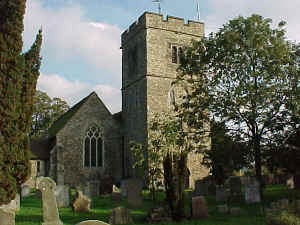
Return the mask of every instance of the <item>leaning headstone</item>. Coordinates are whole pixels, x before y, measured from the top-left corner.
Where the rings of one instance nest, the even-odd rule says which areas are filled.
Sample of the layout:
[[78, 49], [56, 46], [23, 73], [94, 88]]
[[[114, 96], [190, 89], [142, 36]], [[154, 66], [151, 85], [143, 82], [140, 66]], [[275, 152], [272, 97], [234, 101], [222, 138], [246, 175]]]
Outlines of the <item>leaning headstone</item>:
[[207, 218], [208, 216], [208, 210], [206, 201], [204, 197], [205, 196], [197, 196], [192, 198], [192, 218], [195, 219], [200, 219]]
[[141, 206], [142, 204], [142, 189], [143, 183], [141, 179], [135, 178], [131, 178], [133, 179], [129, 179], [127, 185], [127, 202], [130, 207], [134, 207], [136, 208]]
[[245, 199], [246, 203], [259, 203], [261, 201], [260, 196], [260, 185], [256, 178], [254, 177], [249, 177], [246, 182], [245, 185]]
[[25, 197], [29, 196], [31, 191], [31, 189], [29, 185], [23, 185], [21, 188], [21, 194], [22, 198]]
[[84, 221], [77, 224], [75, 225], [110, 225], [106, 223], [101, 221], [95, 220], [86, 220], [88, 221]]
[[223, 202], [227, 201], [227, 191], [225, 186], [217, 186], [216, 189], [216, 202]]
[[66, 185], [58, 185], [57, 184], [55, 193], [56, 197], [57, 205], [59, 207], [68, 207], [70, 204], [70, 190], [68, 186]]
[[193, 196], [207, 196], [208, 194], [208, 183], [207, 183], [202, 180], [196, 180], [195, 183], [195, 189], [193, 193]]
[[37, 189], [39, 189], [42, 193], [43, 217], [44, 223], [41, 224], [43, 225], [63, 225], [59, 217], [55, 194], [56, 185], [54, 181], [51, 178], [47, 177], [39, 177], [37, 183]]
[[10, 202], [9, 204], [3, 205], [0, 206], [0, 224], [3, 225], [15, 225], [15, 212], [20, 210], [20, 196], [17, 194], [15, 199]]
[[86, 196], [81, 192], [83, 191], [77, 190], [76, 198], [73, 203], [72, 206], [73, 206], [72, 208], [74, 212], [90, 212], [90, 210], [91, 200]]
[[232, 196], [236, 195], [240, 195], [242, 192], [242, 185], [241, 180], [239, 176], [232, 176], [232, 178], [231, 176], [229, 180], [230, 190], [230, 195]]
[[220, 213], [224, 214], [228, 213], [228, 208], [227, 204], [223, 204], [225, 205], [218, 205], [217, 208], [217, 212]]
[[112, 210], [112, 213], [109, 220], [109, 223], [113, 225], [114, 224], [131, 224], [133, 223], [132, 219], [130, 215], [130, 211], [126, 208], [122, 207], [117, 207]]

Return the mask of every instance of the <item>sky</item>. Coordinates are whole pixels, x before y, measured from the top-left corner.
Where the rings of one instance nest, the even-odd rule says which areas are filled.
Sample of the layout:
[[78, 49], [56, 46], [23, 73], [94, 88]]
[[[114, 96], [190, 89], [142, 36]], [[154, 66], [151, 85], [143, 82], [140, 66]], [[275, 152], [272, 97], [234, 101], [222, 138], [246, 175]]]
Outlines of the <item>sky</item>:
[[[121, 63], [120, 34], [146, 11], [158, 12], [158, 5], [150, 0], [27, 0], [23, 35], [24, 51], [28, 50], [34, 41], [39, 28], [42, 27], [43, 31], [42, 59], [41, 72], [37, 85], [37, 89], [46, 92], [51, 98], [56, 97], [64, 99], [71, 107], [94, 90], [111, 112], [115, 113], [121, 110]], [[205, 23], [205, 33], [215, 32], [231, 19], [241, 16], [249, 16], [254, 13], [273, 20], [275, 26], [282, 20], [286, 21], [287, 39], [300, 43], [300, 0], [199, 0], [201, 21]], [[197, 20], [197, 13], [196, 0], [161, 0], [162, 14], [183, 18], [187, 20]]]

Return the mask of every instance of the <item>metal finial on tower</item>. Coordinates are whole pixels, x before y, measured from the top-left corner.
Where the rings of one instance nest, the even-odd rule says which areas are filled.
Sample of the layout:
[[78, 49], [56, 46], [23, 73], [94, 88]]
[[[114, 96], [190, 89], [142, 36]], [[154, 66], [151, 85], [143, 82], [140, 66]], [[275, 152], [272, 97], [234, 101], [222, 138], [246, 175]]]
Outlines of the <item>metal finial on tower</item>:
[[161, 5], [160, 7], [161, 0], [152, 0], [152, 2], [158, 3], [158, 13], [161, 14]]
[[197, 16], [199, 22], [200, 20], [200, 9], [199, 0], [196, 0], [197, 8]]

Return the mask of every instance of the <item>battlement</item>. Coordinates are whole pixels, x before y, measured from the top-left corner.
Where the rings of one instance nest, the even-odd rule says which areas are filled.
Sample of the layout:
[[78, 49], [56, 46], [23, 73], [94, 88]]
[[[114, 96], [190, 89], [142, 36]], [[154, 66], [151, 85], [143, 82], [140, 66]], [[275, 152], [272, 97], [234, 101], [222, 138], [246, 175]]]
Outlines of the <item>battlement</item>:
[[139, 19], [132, 24], [131, 24], [129, 28], [122, 33], [121, 37], [122, 43], [127, 40], [132, 36], [133, 36], [138, 32], [143, 29], [147, 29], [151, 28], [155, 29], [159, 29], [173, 32], [186, 34], [195, 36], [199, 37], [203, 37], [204, 35], [204, 23], [195, 21], [188, 20], [187, 22], [182, 18], [172, 17], [174, 16], [168, 16], [165, 20], [162, 15], [155, 13], [150, 12], [146, 12], [138, 18]]

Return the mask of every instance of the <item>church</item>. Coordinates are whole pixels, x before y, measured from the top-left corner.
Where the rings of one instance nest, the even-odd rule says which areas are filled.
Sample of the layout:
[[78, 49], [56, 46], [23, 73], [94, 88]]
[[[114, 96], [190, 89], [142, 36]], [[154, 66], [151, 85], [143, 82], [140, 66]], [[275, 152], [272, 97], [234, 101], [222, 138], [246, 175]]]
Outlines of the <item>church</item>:
[[[171, 83], [175, 78], [180, 61], [180, 55], [184, 46], [190, 45], [192, 40], [198, 40], [204, 37], [204, 23], [193, 21], [185, 23], [184, 19], [168, 16], [165, 20], [161, 14], [145, 12], [121, 35], [122, 63], [122, 111], [113, 115], [94, 91], [71, 108], [56, 121], [52, 125], [48, 131], [47, 137], [37, 140], [31, 140], [33, 175], [28, 182], [33, 182], [36, 176], [50, 176], [59, 184], [66, 184], [72, 187], [89, 183], [92, 184], [109, 177], [116, 183], [133, 176], [132, 163], [128, 144], [132, 140], [143, 144], [147, 144], [147, 123], [151, 112], [160, 112], [168, 110]], [[202, 158], [201, 154], [189, 154], [188, 159], [188, 166], [190, 174], [189, 185], [193, 189], [195, 180], [200, 179], [208, 175], [208, 170], [200, 164]], [[205, 140], [210, 143], [209, 137]]]

